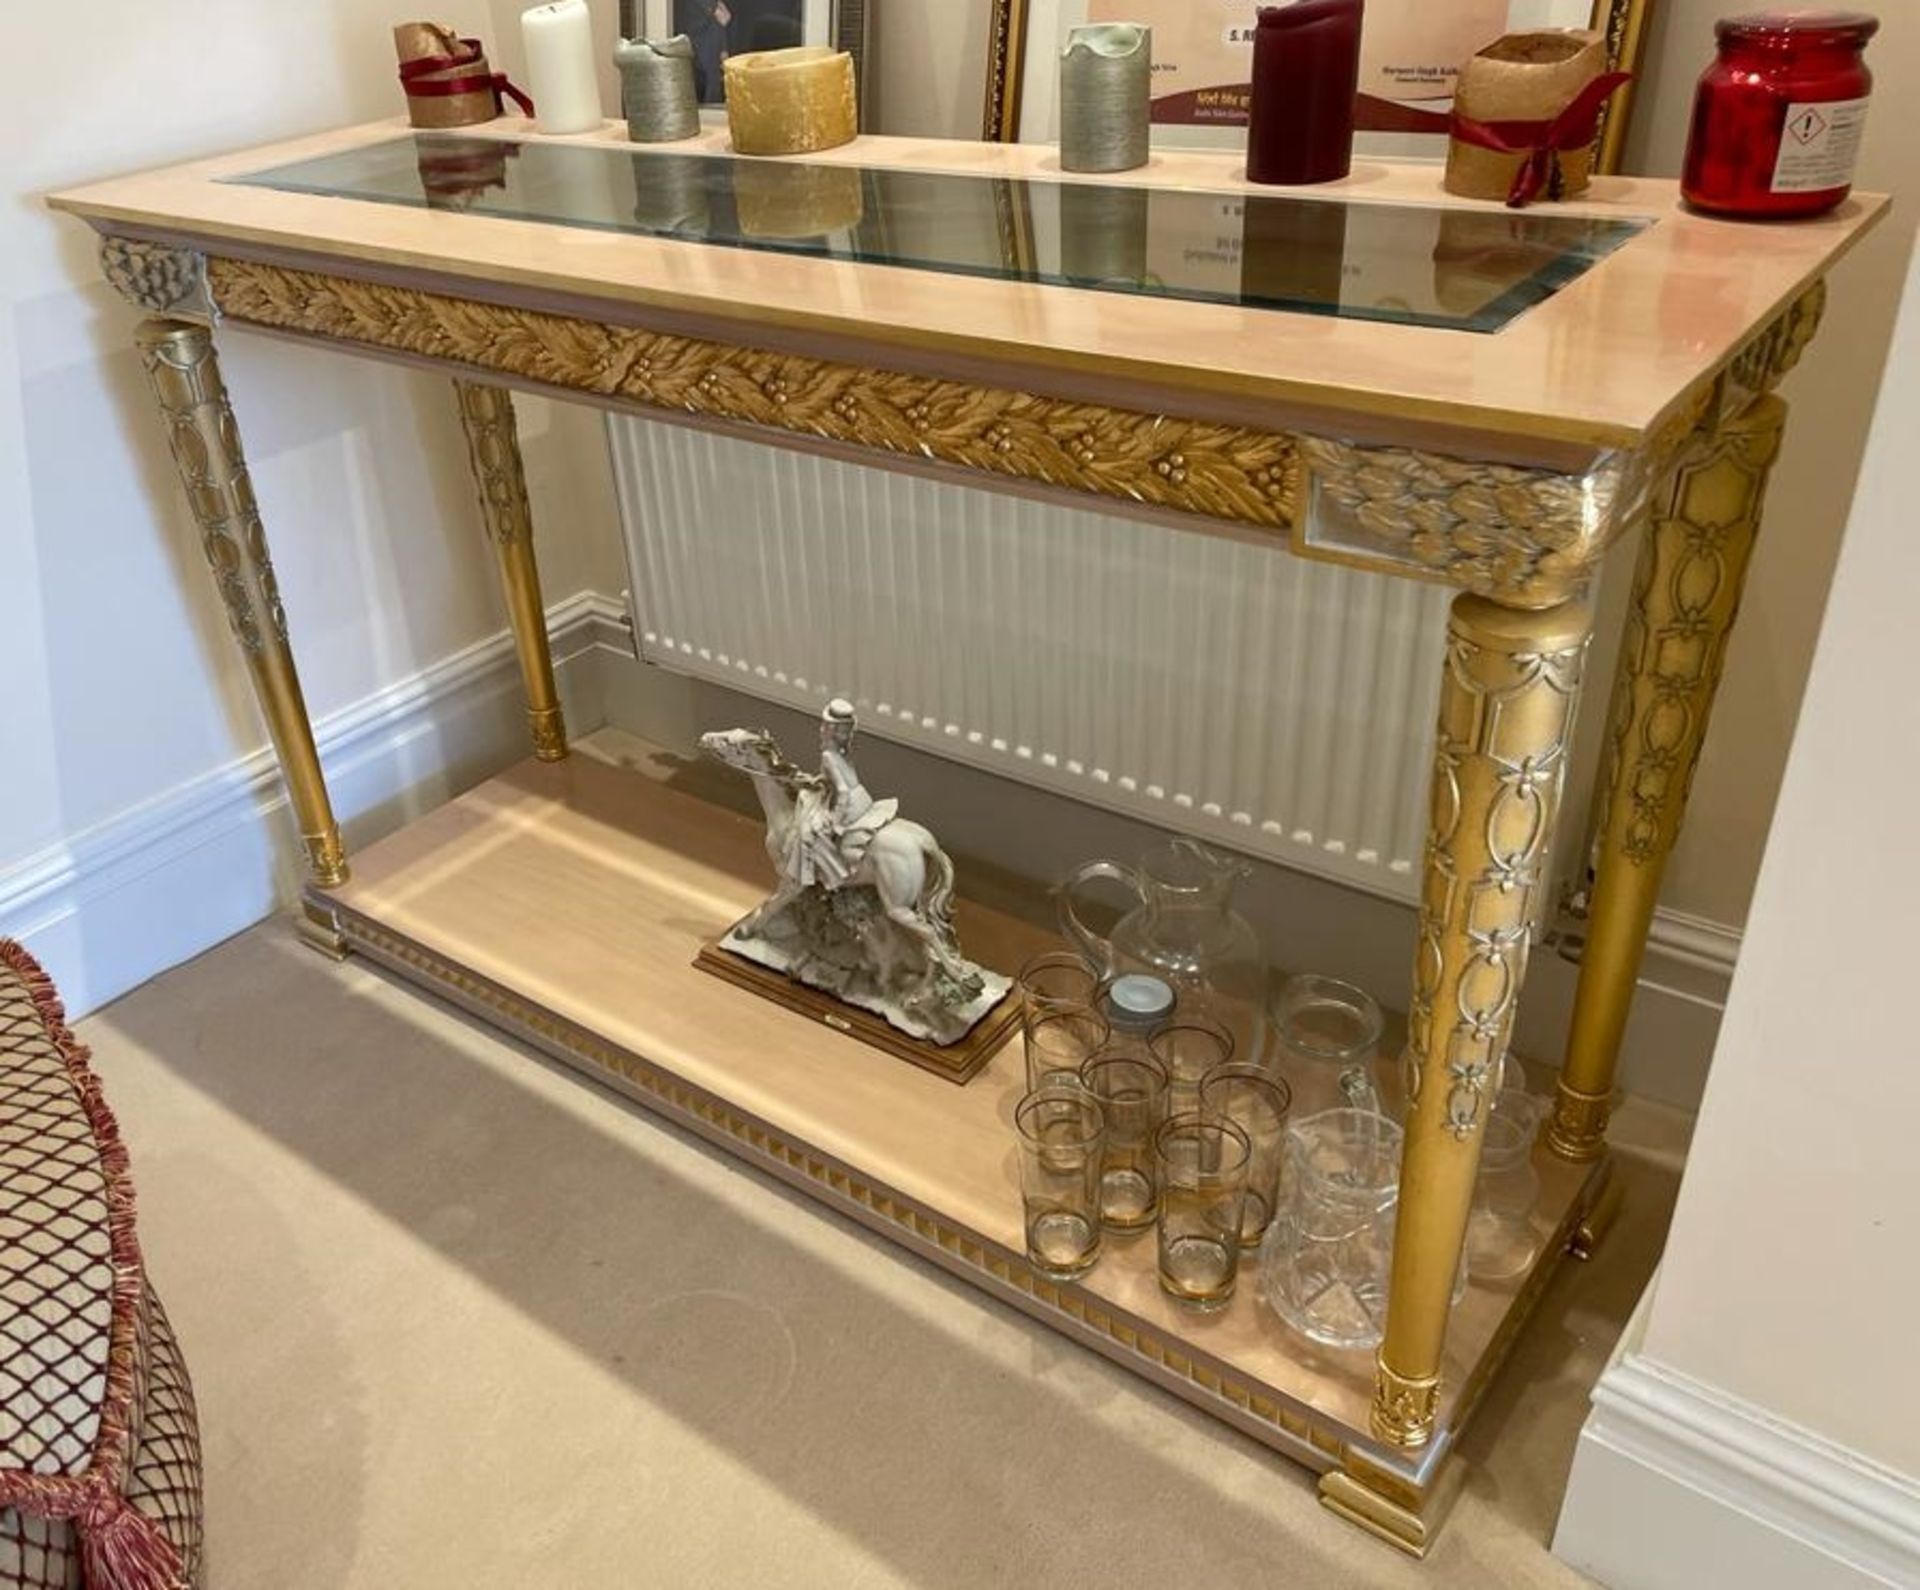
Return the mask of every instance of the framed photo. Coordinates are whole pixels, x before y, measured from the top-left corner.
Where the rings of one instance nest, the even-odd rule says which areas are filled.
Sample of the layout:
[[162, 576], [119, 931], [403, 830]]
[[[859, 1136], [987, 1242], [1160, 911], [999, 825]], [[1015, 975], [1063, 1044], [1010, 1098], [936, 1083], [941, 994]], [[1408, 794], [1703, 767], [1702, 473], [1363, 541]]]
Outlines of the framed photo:
[[662, 39], [684, 32], [694, 46], [696, 87], [705, 121], [724, 121], [723, 62], [731, 55], [808, 45], [833, 47], [852, 55], [865, 122], [865, 62], [867, 35], [867, 0], [643, 0], [642, 27], [647, 38]]
[[[1250, 90], [1252, 38], [1260, 0], [993, 0], [983, 136], [995, 142], [1047, 142], [1057, 138], [1058, 63], [1069, 30], [1086, 22], [1133, 21], [1153, 27], [1153, 138], [1158, 146], [1236, 148], [1244, 144]], [[1655, 0], [1368, 0], [1363, 37], [1357, 149], [1374, 157], [1443, 158], [1456, 69], [1470, 54], [1506, 32], [1536, 28], [1593, 28], [1605, 36], [1614, 65], [1636, 70], [1644, 45], [1646, 16]], [[1598, 170], [1616, 170], [1630, 114], [1630, 88], [1614, 96], [1602, 124]]]

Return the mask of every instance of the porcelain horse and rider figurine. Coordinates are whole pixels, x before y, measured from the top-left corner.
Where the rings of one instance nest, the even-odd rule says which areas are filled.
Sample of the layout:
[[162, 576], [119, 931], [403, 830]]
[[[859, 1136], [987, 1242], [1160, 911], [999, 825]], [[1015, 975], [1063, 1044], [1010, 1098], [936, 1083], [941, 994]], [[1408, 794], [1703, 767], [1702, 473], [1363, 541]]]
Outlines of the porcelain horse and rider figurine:
[[702, 751], [751, 778], [767, 818], [766, 848], [778, 878], [772, 894], [720, 940], [720, 948], [880, 1017], [908, 1037], [943, 1046], [959, 1043], [1006, 997], [1010, 980], [969, 961], [961, 952], [953, 920], [954, 868], [929, 830], [900, 816], [898, 800], [873, 798], [850, 758], [858, 720], [851, 704], [835, 698], [822, 714], [819, 772], [808, 772], [786, 759], [770, 730], [734, 729], [701, 735]]

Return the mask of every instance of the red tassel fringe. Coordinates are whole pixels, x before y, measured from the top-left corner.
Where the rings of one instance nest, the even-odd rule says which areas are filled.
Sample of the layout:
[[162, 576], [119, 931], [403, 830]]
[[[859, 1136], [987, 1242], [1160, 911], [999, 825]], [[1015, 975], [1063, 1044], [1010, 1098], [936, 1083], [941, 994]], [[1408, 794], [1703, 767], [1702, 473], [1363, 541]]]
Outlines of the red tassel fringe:
[[75, 1520], [80, 1540], [84, 1578], [89, 1590], [188, 1590], [183, 1570], [174, 1546], [154, 1521], [141, 1514], [119, 1494], [112, 1494], [106, 1506], [84, 1513]]
[[187, 1582], [176, 1551], [157, 1525], [126, 1503], [123, 1494], [131, 1466], [136, 1361], [145, 1325], [146, 1280], [134, 1222], [135, 1202], [128, 1155], [115, 1118], [88, 1062], [91, 1055], [66, 1025], [66, 1012], [50, 978], [18, 942], [0, 937], [0, 963], [23, 983], [80, 1097], [99, 1155], [105, 1182], [113, 1283], [107, 1380], [98, 1435], [86, 1472], [76, 1476], [42, 1475], [0, 1469], [0, 1505], [46, 1518], [72, 1520], [80, 1535], [88, 1590], [186, 1590]]

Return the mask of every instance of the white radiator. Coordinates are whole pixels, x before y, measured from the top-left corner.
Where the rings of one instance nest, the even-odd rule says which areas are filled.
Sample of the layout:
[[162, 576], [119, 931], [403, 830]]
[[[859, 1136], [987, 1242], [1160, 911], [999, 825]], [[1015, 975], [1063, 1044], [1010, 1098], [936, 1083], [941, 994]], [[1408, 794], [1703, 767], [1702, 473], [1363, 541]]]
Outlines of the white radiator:
[[856, 702], [866, 730], [1397, 898], [1415, 898], [1448, 591], [1296, 559], [1280, 549], [913, 478], [644, 420], [608, 420], [642, 655], [652, 663], [811, 711], [835, 693]]

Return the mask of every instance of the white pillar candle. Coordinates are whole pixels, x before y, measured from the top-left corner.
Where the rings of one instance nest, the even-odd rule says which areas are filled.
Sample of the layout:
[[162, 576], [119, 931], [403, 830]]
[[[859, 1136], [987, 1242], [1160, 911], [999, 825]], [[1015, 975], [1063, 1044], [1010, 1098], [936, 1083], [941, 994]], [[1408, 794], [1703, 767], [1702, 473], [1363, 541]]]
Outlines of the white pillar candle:
[[525, 11], [521, 17], [529, 91], [536, 107], [536, 129], [549, 134], [570, 134], [599, 129], [603, 118], [598, 92], [596, 62], [587, 0], [554, 0]]

